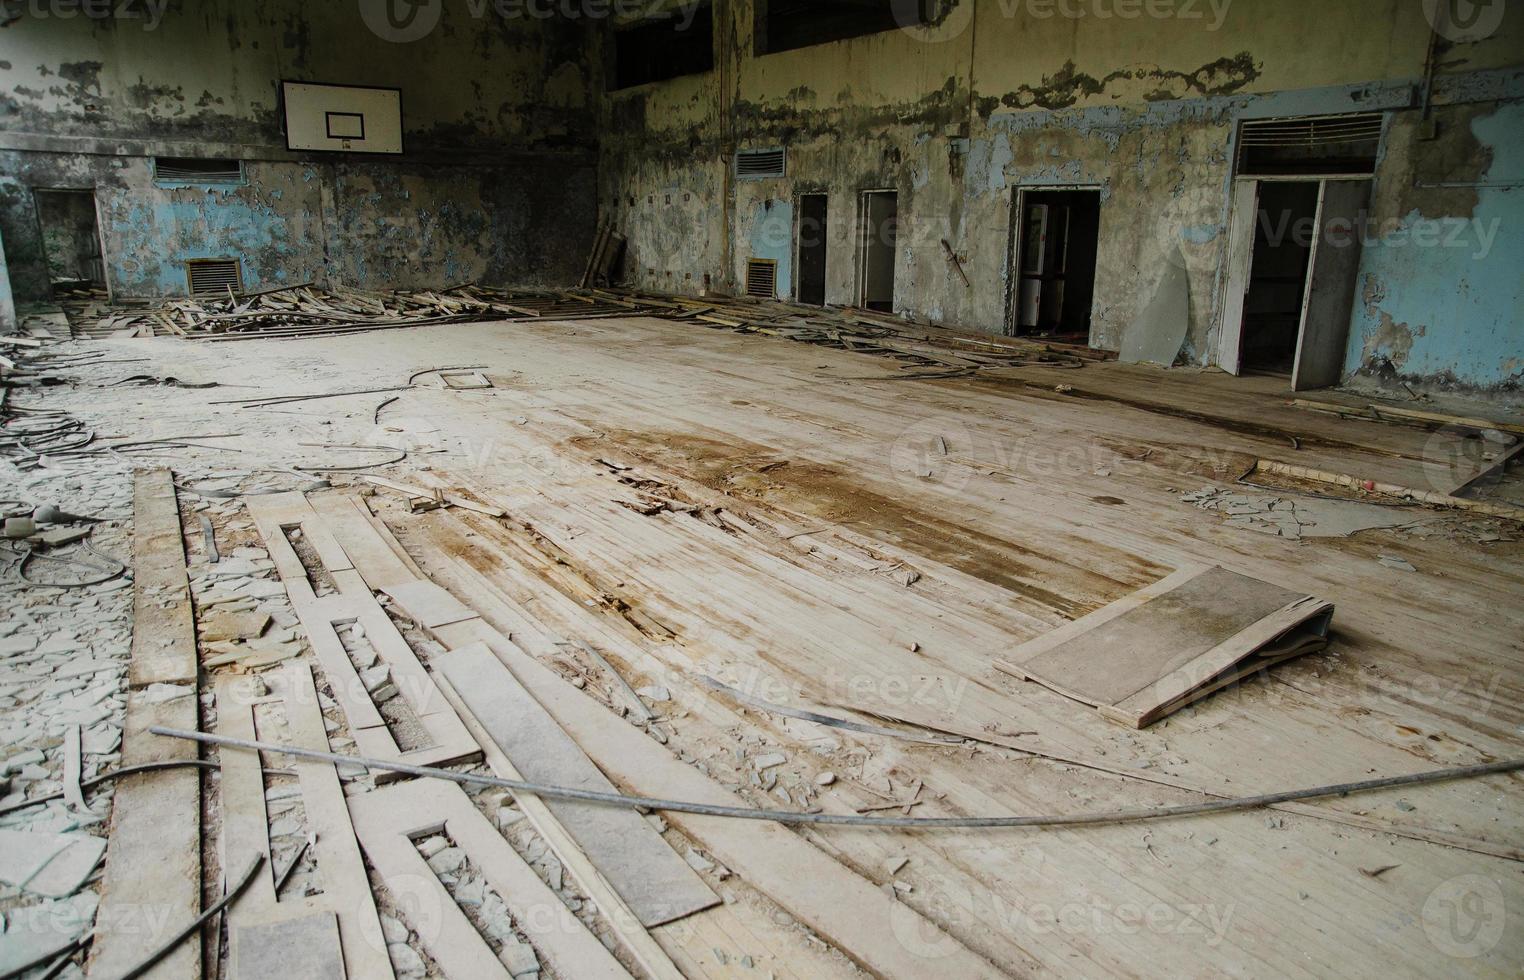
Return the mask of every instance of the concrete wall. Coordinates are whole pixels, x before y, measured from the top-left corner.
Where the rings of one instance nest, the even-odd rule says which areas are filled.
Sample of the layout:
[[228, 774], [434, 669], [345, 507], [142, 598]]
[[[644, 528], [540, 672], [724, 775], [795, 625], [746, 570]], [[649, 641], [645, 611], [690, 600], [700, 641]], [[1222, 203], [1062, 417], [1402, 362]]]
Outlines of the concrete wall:
[[[31, 5], [0, 34], [0, 216], [17, 300], [45, 299], [48, 279], [31, 190], [38, 187], [94, 188], [98, 199], [110, 286], [116, 295], [169, 296], [185, 292], [185, 259], [237, 256], [248, 288], [330, 278], [361, 287], [436, 285], [471, 279], [489, 283], [567, 283], [579, 276], [595, 223], [596, 116], [590, 94], [602, 82], [588, 60], [587, 22], [505, 18], [480, 5], [453, 3], [419, 36], [366, 22], [385, 4], [319, 4], [290, 0], [200, 0], [193, 4], [107, 5], [137, 13], [158, 12], [159, 20], [57, 15], [49, 5]], [[286, 152], [277, 107], [281, 79], [402, 88], [406, 154], [399, 158]], [[155, 155], [243, 159], [246, 180], [238, 185], [158, 184], [151, 175]]]
[[1372, 214], [1375, 232], [1362, 252], [1360, 294], [1355, 307], [1345, 370], [1359, 380], [1391, 380], [1488, 389], [1519, 389], [1524, 381], [1524, 100], [1464, 104], [1438, 111], [1439, 135], [1434, 141], [1417, 139], [1411, 118], [1399, 121], [1388, 135], [1384, 173]]
[[[956, 0], [940, 23], [757, 57], [752, 49], [753, 0], [737, 0], [718, 9], [716, 71], [605, 95], [600, 198], [631, 241], [627, 269], [635, 285], [696, 292], [706, 280], [736, 292], [766, 201], [794, 201], [801, 192], [829, 191], [828, 302], [856, 302], [858, 195], [867, 188], [897, 189], [901, 219], [896, 291], [898, 310], [963, 327], [1000, 331], [1006, 317], [1013, 201], [1019, 189], [1082, 185], [1100, 188], [1103, 206], [1091, 343], [1115, 350], [1123, 330], [1152, 295], [1177, 247], [1189, 272], [1191, 321], [1183, 350], [1186, 360], [1205, 364], [1215, 355], [1237, 124], [1243, 118], [1388, 110], [1390, 132], [1377, 180], [1376, 221], [1398, 195], [1428, 216], [1471, 216], [1466, 200], [1412, 186], [1416, 172], [1396, 148], [1404, 127], [1415, 127], [1431, 34], [1423, 0], [1138, 3]], [[1497, 5], [1505, 20], [1483, 40], [1438, 43], [1433, 103], [1444, 139], [1451, 114], [1510, 117], [1524, 97], [1524, 7]], [[1517, 277], [1445, 329], [1449, 338], [1432, 359], [1410, 356], [1406, 370], [1430, 374], [1457, 349], [1472, 351], [1453, 367], [1456, 382], [1485, 388], [1503, 380], [1498, 367], [1524, 355], [1517, 331], [1504, 329], [1503, 309], [1518, 309]], [[1416, 294], [1388, 285], [1371, 313], [1371, 290], [1351, 332], [1350, 371], [1369, 364], [1367, 322], [1432, 322], [1432, 299], [1478, 269], [1425, 264]], [[736, 181], [729, 170], [735, 149], [787, 146], [790, 174], [775, 181]], [[1389, 280], [1379, 245], [1367, 256], [1366, 283]], [[942, 253], [944, 237], [958, 254], [972, 285], [965, 287]], [[1520, 261], [1500, 238], [1491, 262]], [[1484, 193], [1476, 196], [1496, 217], [1508, 206]], [[1497, 200], [1518, 202], [1516, 190], [1493, 188]]]
[[0, 234], [0, 331], [13, 331], [19, 326], [8, 271], [3, 234]]

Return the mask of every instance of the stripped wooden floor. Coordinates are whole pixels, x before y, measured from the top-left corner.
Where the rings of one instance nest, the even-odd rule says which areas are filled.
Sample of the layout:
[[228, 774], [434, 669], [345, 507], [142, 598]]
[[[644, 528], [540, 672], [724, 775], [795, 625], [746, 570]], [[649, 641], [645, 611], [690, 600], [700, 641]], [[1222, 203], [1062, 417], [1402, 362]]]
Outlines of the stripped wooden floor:
[[[839, 778], [816, 802], [843, 811], [913, 798], [917, 815], [1055, 813], [1196, 801], [1507, 758], [1520, 754], [1523, 565], [1518, 541], [1475, 542], [1470, 515], [1411, 509], [1436, 534], [1380, 529], [1340, 539], [1290, 541], [1235, 527], [1178, 499], [1182, 491], [1231, 482], [1262, 457], [1428, 489], [1454, 477], [1427, 431], [1297, 412], [1262, 379], [1212, 379], [1204, 396], [1189, 377], [1108, 365], [933, 382], [881, 381], [887, 365], [856, 355], [652, 319], [426, 328], [293, 344], [251, 341], [236, 352], [272, 365], [271, 392], [378, 386], [432, 363], [484, 365], [493, 391], [410, 390], [373, 423], [371, 400], [306, 403], [292, 417], [210, 408], [206, 392], [173, 392], [143, 406], [164, 424], [278, 426], [425, 449], [388, 475], [469, 491], [510, 512], [507, 522], [453, 508], [416, 516], [381, 493], [376, 509], [422, 568], [535, 655], [567, 670], [565, 639], [591, 642], [635, 685], [667, 688], [670, 747], [745, 785], [739, 757], [763, 735], [807, 785], [824, 769]], [[819, 830], [810, 839], [938, 925], [961, 944], [1015, 975], [1043, 971], [1078, 974], [1515, 975], [1524, 960], [1521, 779], [1503, 777], [1239, 814], [1066, 831], [933, 834]], [[990, 664], [1023, 641], [1195, 562], [1216, 564], [1336, 603], [1334, 645], [1135, 733], [1047, 690], [1000, 675]], [[829, 730], [746, 707], [704, 685], [707, 676], [769, 701], [906, 722], [974, 740], [952, 748]], [[133, 347], [207, 379], [232, 381], [242, 370], [224, 350], [150, 340]], [[1401, 555], [1416, 572], [1384, 566], [1378, 555]], [[917, 947], [912, 929], [883, 940]]]

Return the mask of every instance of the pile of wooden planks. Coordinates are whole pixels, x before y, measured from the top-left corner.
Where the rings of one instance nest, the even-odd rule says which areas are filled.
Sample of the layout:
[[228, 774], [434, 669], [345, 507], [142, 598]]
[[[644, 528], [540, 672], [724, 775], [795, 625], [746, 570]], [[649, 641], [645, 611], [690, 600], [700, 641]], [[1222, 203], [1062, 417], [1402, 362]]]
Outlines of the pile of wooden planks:
[[369, 291], [340, 286], [325, 291], [310, 283], [218, 298], [175, 298], [154, 306], [126, 301], [109, 307], [99, 302], [71, 306], [70, 322], [75, 335], [129, 337], [178, 336], [218, 341], [329, 336], [382, 329], [461, 322], [574, 320], [645, 316], [698, 323], [710, 328], [769, 335], [816, 345], [891, 358], [904, 363], [906, 370], [887, 376], [899, 379], [960, 377], [991, 369], [1039, 365], [1074, 368], [1115, 355], [1078, 346], [1033, 342], [948, 329], [938, 325], [852, 307], [818, 307], [748, 298], [668, 296], [605, 288], [501, 290], [468, 283], [437, 290]]
[[624, 303], [612, 304], [590, 296], [543, 290], [504, 291], [466, 283], [438, 290], [367, 291], [341, 286], [326, 290], [309, 283], [254, 292], [230, 293], [224, 298], [174, 298], [155, 305], [129, 300], [109, 306], [96, 301], [67, 307], [73, 333], [96, 338], [172, 336], [217, 340], [329, 336], [382, 329], [448, 323], [534, 319], [577, 319], [656, 314], [658, 309]]
[[1087, 362], [1114, 359], [1116, 354], [1072, 345], [1033, 342], [988, 334], [953, 330], [932, 323], [854, 307], [820, 307], [781, 301], [722, 297], [687, 297], [593, 288], [582, 292], [592, 300], [638, 308], [655, 308], [661, 312], [647, 314], [675, 320], [690, 320], [711, 328], [779, 337], [792, 341], [897, 359], [913, 369], [887, 377], [903, 379], [963, 377], [988, 369], [1040, 365], [1079, 369]]

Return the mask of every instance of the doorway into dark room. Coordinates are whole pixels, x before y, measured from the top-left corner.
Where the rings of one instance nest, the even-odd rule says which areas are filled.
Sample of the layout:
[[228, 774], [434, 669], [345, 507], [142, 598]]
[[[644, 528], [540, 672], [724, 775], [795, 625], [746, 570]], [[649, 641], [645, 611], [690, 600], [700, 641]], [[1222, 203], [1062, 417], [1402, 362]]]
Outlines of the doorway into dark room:
[[1088, 343], [1095, 282], [1099, 232], [1100, 190], [1057, 190], [1053, 191], [1023, 191], [1018, 197], [1018, 285], [1011, 298], [1014, 305], [1012, 321], [1017, 335], [1045, 336], [1080, 344]]
[[798, 302], [820, 306], [826, 305], [826, 291], [828, 196], [824, 194], [804, 194], [800, 198], [797, 236], [798, 248]]

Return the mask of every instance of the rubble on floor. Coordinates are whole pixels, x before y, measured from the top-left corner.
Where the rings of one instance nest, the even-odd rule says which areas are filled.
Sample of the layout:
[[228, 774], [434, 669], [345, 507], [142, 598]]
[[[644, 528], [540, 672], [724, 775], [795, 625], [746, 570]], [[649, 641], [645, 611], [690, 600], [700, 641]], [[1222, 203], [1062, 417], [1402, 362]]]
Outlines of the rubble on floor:
[[1416, 523], [1412, 511], [1403, 508], [1299, 495], [1289, 496], [1234, 491], [1212, 486], [1180, 495], [1182, 501], [1223, 515], [1225, 525], [1283, 537], [1289, 539], [1343, 537], [1368, 529], [1406, 527]]

